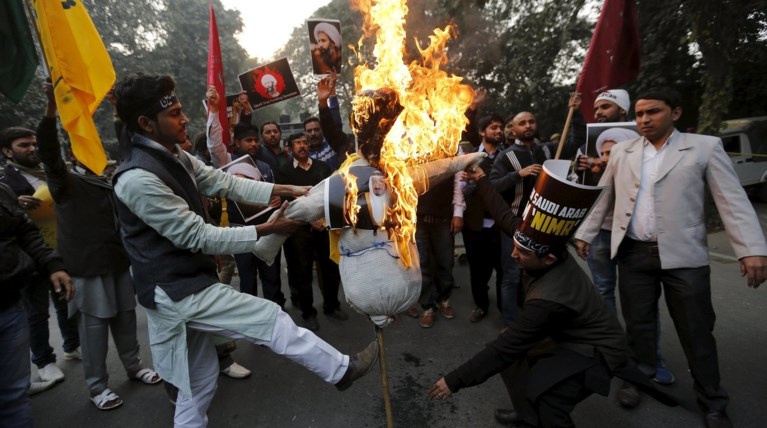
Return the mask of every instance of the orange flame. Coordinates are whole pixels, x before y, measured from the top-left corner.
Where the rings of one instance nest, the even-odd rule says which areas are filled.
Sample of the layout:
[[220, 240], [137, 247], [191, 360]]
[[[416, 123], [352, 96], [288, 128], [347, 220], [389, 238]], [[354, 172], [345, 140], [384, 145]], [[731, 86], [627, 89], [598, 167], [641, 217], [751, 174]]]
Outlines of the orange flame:
[[[433, 30], [428, 47], [424, 48], [417, 44], [421, 59], [405, 65], [405, 20], [408, 10], [405, 0], [351, 0], [352, 6], [364, 14], [363, 37], [359, 42], [360, 48], [365, 37], [375, 37], [374, 56], [377, 64], [372, 68], [362, 64], [355, 69], [355, 92], [385, 88], [394, 90], [404, 108], [384, 140], [379, 166], [392, 192], [392, 206], [387, 212], [386, 223], [392, 239], [396, 242], [402, 262], [408, 268], [411, 264], [408, 244], [415, 241], [415, 225], [418, 196], [408, 171], [409, 166], [456, 155], [462, 131], [468, 122], [464, 113], [473, 100], [474, 92], [468, 85], [461, 84], [462, 78], [448, 74], [439, 67], [447, 63], [446, 42], [455, 35], [452, 26]], [[351, 113], [364, 116], [365, 103], [353, 103], [362, 108]], [[341, 169], [347, 172], [349, 161]]]

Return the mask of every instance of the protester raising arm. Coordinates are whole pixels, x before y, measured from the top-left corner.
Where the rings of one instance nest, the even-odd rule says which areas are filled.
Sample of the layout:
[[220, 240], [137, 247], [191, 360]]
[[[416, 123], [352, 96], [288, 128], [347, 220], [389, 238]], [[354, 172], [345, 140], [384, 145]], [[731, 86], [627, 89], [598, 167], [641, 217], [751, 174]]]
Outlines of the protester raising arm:
[[322, 78], [318, 83], [319, 114], [320, 122], [320, 126], [324, 135], [334, 152], [341, 154], [345, 152], [347, 141], [346, 135], [343, 132], [340, 117], [340, 108], [336, 93], [337, 74], [334, 72]]
[[207, 145], [210, 155], [211, 163], [214, 168], [219, 168], [232, 161], [231, 155], [223, 143], [223, 128], [219, 120], [218, 109], [219, 111], [219, 95], [215, 87], [210, 85], [206, 94], [206, 98], [209, 110], [208, 118], [206, 126]]

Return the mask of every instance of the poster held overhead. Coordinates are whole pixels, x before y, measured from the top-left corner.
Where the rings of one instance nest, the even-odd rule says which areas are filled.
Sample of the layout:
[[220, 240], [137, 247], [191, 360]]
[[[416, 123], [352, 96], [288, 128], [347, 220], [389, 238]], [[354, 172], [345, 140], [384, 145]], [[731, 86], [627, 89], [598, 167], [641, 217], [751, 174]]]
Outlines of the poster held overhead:
[[290, 68], [287, 58], [282, 58], [272, 62], [255, 68], [239, 75], [239, 78], [242, 89], [246, 92], [254, 110], [301, 95], [298, 86]]
[[312, 60], [313, 73], [316, 75], [322, 75], [329, 74], [333, 71], [340, 74], [342, 65], [342, 45], [343, 45], [339, 20], [321, 19], [308, 19], [307, 24]]

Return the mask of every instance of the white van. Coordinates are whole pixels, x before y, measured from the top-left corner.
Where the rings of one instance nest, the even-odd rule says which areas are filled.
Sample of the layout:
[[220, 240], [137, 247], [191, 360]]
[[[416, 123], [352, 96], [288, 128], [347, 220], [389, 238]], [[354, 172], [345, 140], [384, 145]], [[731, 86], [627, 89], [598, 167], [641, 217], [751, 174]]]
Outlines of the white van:
[[722, 140], [725, 150], [730, 157], [740, 182], [749, 193], [757, 197], [763, 202], [767, 202], [767, 116], [761, 116], [723, 121], [718, 135]]

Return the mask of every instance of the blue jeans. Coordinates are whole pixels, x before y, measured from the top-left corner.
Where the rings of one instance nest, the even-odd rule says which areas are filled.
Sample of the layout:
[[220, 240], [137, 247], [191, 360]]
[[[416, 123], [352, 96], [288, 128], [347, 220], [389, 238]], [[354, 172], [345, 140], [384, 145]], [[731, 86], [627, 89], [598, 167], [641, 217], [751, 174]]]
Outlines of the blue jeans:
[[587, 262], [592, 275], [594, 286], [597, 290], [614, 315], [616, 315], [616, 302], [615, 291], [617, 280], [617, 276], [616, 272], [617, 262], [611, 259], [611, 232], [608, 230], [600, 229], [598, 234], [591, 243]]
[[30, 331], [30, 341], [32, 356], [32, 361], [38, 368], [42, 368], [51, 363], [55, 363], [56, 357], [49, 343], [49, 329], [48, 325], [49, 315], [49, 300], [53, 301], [59, 326], [63, 340], [63, 348], [65, 352], [72, 352], [80, 346], [77, 319], [68, 317], [67, 302], [59, 299], [53, 291], [53, 287], [47, 277], [38, 275], [22, 292], [22, 300], [27, 311]]
[[505, 326], [511, 326], [512, 322], [517, 318], [521, 301], [519, 301], [521, 279], [521, 272], [516, 261], [511, 256], [514, 249], [514, 244], [513, 237], [501, 232], [501, 263], [503, 272], [501, 286], [501, 310], [504, 323]]
[[31, 401], [28, 394], [31, 372], [27, 354], [30, 348], [29, 326], [24, 306], [18, 301], [14, 306], [0, 311], [0, 426], [11, 428], [31, 427], [33, 422]]
[[422, 288], [419, 302], [423, 308], [436, 307], [436, 303], [449, 299], [454, 283], [453, 271], [454, 263], [454, 237], [450, 232], [450, 220], [429, 223], [417, 222], [416, 238], [422, 274]]

